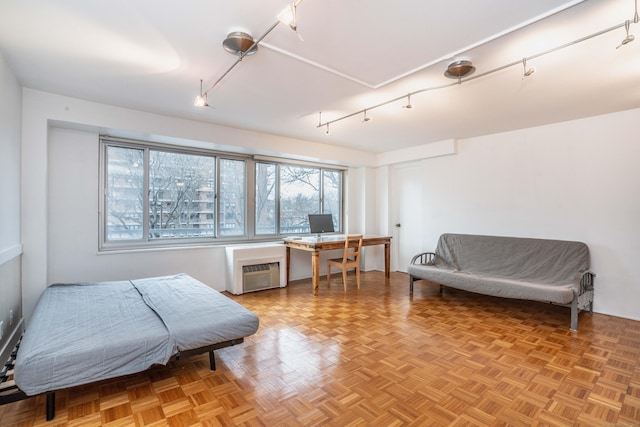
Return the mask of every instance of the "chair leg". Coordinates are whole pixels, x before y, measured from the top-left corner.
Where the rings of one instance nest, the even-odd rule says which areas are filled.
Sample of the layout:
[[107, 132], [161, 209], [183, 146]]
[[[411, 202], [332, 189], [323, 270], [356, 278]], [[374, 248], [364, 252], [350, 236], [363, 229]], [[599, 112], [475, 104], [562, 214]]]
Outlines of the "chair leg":
[[343, 280], [344, 290], [346, 293], [347, 289], [347, 269], [345, 268], [343, 268], [342, 271]]
[[360, 271], [359, 267], [356, 267], [355, 271], [356, 273], [357, 288], [360, 289]]
[[329, 263], [327, 263], [327, 283], [328, 287], [330, 287], [331, 275], [331, 267]]

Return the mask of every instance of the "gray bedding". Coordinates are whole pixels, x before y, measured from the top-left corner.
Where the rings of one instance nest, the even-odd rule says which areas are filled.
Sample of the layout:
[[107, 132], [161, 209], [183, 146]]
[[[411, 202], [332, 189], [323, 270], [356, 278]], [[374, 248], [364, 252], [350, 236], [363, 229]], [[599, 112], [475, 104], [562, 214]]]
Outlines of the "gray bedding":
[[143, 371], [155, 364], [165, 365], [178, 350], [193, 349], [248, 336], [258, 330], [258, 317], [244, 307], [187, 275], [180, 275], [132, 281], [105, 282], [51, 285], [41, 296], [21, 342], [14, 373], [17, 386], [29, 396]]
[[174, 276], [137, 280], [132, 281], [133, 285], [138, 289], [146, 304], [156, 312], [164, 321], [172, 339], [173, 352], [189, 350], [198, 348], [215, 343], [246, 337], [255, 333], [258, 328], [258, 319], [255, 314], [229, 298], [215, 291], [185, 274]]

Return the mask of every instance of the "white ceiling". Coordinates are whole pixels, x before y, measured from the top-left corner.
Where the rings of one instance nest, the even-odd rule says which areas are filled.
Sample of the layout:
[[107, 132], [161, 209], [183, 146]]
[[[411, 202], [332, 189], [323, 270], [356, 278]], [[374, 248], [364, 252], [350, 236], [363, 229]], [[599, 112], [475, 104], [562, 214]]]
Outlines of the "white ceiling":
[[[222, 49], [222, 41], [231, 30], [243, 30], [258, 38], [268, 30], [289, 0], [190, 0], [182, 2], [150, 0], [1, 0], [0, 5], [0, 50], [23, 86], [119, 106], [375, 152], [382, 152], [448, 139], [470, 137], [640, 107], [640, 40], [615, 49], [626, 36], [624, 26], [577, 44], [571, 42], [634, 19], [634, 0], [534, 0], [460, 0], [447, 2], [432, 0], [306, 0], [297, 7], [298, 32], [303, 41], [289, 28], [280, 24], [262, 40], [258, 53], [244, 59], [208, 94], [209, 109], [192, 105], [202, 78], [206, 89], [238, 59]], [[330, 124], [330, 135], [317, 127], [321, 110], [323, 123], [413, 92], [456, 83], [442, 75], [448, 63], [457, 58], [471, 59], [477, 68], [472, 80], [412, 96], [413, 110], [402, 109], [406, 99], [367, 111], [372, 120], [363, 124], [362, 114]], [[567, 44], [572, 45], [527, 62], [538, 71], [525, 79], [521, 59]], [[513, 62], [518, 64], [482, 77], [483, 73]], [[640, 34], [638, 24], [632, 23], [630, 32]]]

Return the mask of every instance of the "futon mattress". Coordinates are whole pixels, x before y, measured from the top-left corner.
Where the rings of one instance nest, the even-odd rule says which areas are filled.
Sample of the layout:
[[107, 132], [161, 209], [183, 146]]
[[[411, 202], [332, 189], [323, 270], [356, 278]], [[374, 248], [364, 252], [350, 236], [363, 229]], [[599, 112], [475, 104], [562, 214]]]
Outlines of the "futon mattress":
[[43, 292], [23, 336], [16, 361], [14, 375], [17, 386], [29, 396], [143, 371], [155, 364], [165, 365], [172, 356], [182, 350], [194, 349], [249, 336], [257, 331], [259, 322], [256, 315], [241, 305], [185, 274], [171, 276], [128, 281], [64, 284], [52, 285]]

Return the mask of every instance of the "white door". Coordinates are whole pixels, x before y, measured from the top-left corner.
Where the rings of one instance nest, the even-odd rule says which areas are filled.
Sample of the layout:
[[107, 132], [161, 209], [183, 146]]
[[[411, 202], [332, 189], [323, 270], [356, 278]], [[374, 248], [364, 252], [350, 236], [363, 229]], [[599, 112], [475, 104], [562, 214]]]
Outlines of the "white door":
[[420, 252], [423, 245], [421, 241], [423, 237], [423, 227], [427, 226], [423, 219], [423, 192], [420, 162], [393, 166], [391, 173], [390, 188], [392, 206], [390, 210], [390, 216], [394, 230], [392, 244], [396, 262], [396, 270], [406, 272], [411, 258]]

